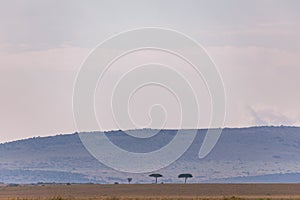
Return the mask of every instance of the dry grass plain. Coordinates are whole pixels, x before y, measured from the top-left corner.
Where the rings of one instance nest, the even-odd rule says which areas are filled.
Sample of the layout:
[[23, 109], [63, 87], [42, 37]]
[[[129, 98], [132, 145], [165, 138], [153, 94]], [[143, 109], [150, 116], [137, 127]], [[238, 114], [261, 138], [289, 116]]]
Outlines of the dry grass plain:
[[241, 199], [300, 199], [300, 184], [156, 184], [127, 184], [109, 185], [87, 184], [76, 184], [72, 185], [44, 185], [6, 186], [0, 187], [0, 200], [7, 199], [16, 199], [20, 200], [31, 199], [47, 199], [51, 200], [78, 199], [94, 200], [101, 199], [113, 200], [124, 199], [137, 199], [159, 200], [170, 199], [230, 199], [234, 200]]

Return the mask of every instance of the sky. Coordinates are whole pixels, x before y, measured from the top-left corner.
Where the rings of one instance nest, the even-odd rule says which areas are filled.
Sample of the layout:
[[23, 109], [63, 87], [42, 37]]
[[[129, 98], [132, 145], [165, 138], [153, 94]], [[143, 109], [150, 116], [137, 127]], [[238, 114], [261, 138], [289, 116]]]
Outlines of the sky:
[[[216, 65], [223, 80], [226, 96], [226, 115], [224, 127], [237, 127], [271, 125], [300, 125], [300, 94], [298, 88], [300, 84], [300, 1], [257, 0], [245, 1], [232, 0], [224, 1], [180, 1], [163, 0], [112, 1], [28, 0], [21, 1], [11, 0], [0, 0], [0, 142], [10, 141], [24, 138], [75, 132], [77, 128], [73, 118], [72, 101], [73, 87], [79, 70], [83, 62], [97, 45], [113, 35], [132, 29], [147, 27], [157, 27], [175, 30], [185, 34], [194, 39], [204, 47]], [[144, 102], [149, 106], [155, 97], [160, 97], [170, 110], [176, 111], [176, 104], [172, 100], [164, 101], [171, 96], [156, 88], [148, 88], [148, 92], [137, 94], [135, 102]], [[160, 60], [160, 55], [155, 52], [144, 51], [120, 60], [119, 65], [124, 65], [147, 59]], [[132, 112], [139, 124], [146, 125], [148, 118], [143, 116], [147, 110], [143, 110], [144, 104], [134, 104], [138, 109]], [[100, 121], [105, 120], [107, 130], [120, 128], [105, 118], [101, 106], [96, 106]], [[167, 117], [170, 122], [165, 128], [176, 128], [178, 113]], [[170, 57], [170, 63], [178, 67], [180, 61]], [[123, 73], [116, 65], [115, 72], [119, 75]], [[98, 97], [107, 95], [98, 91]], [[183, 62], [180, 69], [186, 70]], [[208, 107], [204, 102], [204, 110]]]

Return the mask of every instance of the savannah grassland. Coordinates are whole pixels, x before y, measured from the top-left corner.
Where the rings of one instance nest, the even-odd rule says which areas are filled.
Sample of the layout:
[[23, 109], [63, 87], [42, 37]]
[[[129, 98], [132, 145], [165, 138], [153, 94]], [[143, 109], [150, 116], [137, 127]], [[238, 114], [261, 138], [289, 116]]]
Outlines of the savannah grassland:
[[149, 200], [184, 199], [226, 199], [230, 200], [253, 199], [300, 199], [300, 184], [156, 184], [127, 184], [109, 185], [87, 184], [62, 185], [57, 184], [55, 185], [36, 185], [14, 186], [4, 186], [0, 187], [0, 200], [6, 199], [25, 200], [41, 199], [50, 200], [68, 200], [79, 199], [96, 200], [100, 199], [113, 200], [122, 200], [132, 199], [136, 200], [140, 199]]

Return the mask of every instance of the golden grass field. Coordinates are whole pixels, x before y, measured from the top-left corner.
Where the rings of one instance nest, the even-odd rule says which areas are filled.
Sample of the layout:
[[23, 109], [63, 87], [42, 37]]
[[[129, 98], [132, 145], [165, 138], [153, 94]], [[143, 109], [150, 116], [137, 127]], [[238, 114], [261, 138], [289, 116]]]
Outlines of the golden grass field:
[[110, 185], [88, 184], [58, 185], [43, 185], [7, 186], [0, 187], [0, 200], [7, 199], [16, 199], [20, 200], [25, 199], [45, 199], [49, 200], [82, 199], [100, 199], [114, 200], [123, 199], [146, 199], [151, 200], [178, 199], [230, 199], [234, 200], [243, 199], [300, 199], [300, 184], [156, 184], [126, 184]]

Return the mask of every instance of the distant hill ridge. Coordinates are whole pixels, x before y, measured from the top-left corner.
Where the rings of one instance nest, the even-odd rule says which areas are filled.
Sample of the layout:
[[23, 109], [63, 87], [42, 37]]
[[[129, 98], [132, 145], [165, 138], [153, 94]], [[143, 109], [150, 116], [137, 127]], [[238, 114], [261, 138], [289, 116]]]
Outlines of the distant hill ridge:
[[[180, 181], [177, 177], [178, 173], [187, 172], [192, 173], [194, 177], [190, 182], [208, 182], [214, 180], [228, 181], [233, 180], [240, 180], [231, 178], [240, 177], [246, 178], [253, 176], [260, 176], [276, 174], [291, 174], [300, 172], [300, 128], [283, 126], [277, 127], [261, 126], [263, 127], [233, 128], [224, 128], [221, 136], [217, 144], [211, 153], [205, 158], [200, 160], [197, 156], [207, 129], [203, 129], [197, 130], [197, 135], [192, 145], [184, 155], [178, 160], [167, 168], [159, 170], [159, 173], [165, 174], [161, 181], [168, 182], [176, 182]], [[133, 182], [144, 183], [153, 181], [145, 174], [130, 174], [117, 172], [105, 166], [99, 162], [89, 154], [82, 144], [77, 133], [71, 134], [32, 138], [10, 142], [0, 144], [0, 182], [13, 183], [56, 182], [97, 182], [101, 183], [126, 182], [128, 176], [133, 177]], [[129, 151], [142, 152], [147, 152], [159, 149], [172, 140], [177, 130], [161, 130], [158, 134], [148, 138], [139, 138], [129, 137], [122, 131], [118, 130], [102, 133], [107, 135], [112, 142]], [[134, 132], [144, 134], [155, 132], [158, 130], [147, 129], [143, 130], [128, 130]], [[274, 176], [278, 183], [281, 176]], [[283, 180], [288, 181], [290, 176], [286, 176]], [[100, 132], [93, 132], [96, 134]]]
[[[42, 139], [47, 139], [55, 137], [67, 137], [73, 135], [77, 135], [78, 133], [79, 132], [74, 132], [72, 133], [60, 134], [44, 136], [36, 136], [29, 138], [20, 139], [12, 141], [5, 142], [1, 142], [0, 145], [5, 144], [23, 141], [29, 140]], [[133, 131], [156, 131], [154, 132], [161, 131], [178, 131], [178, 129], [157, 129], [146, 128], [142, 129], [135, 129], [121, 130], [117, 130], [97, 131], [92, 131], [87, 133], [105, 133], [105, 134], [122, 132]], [[300, 128], [300, 127], [296, 126], [285, 126], [281, 125], [279, 126], [260, 126], [240, 127], [232, 127], [234, 128], [227, 127], [221, 128], [219, 129], [228, 130], [234, 130], [253, 129], [260, 129], [267, 128], [271, 129], [276, 128], [274, 129], [283, 128], [293, 128], [297, 129]], [[209, 129], [205, 128], [200, 128], [202, 129], [196, 129], [199, 131], [206, 131]], [[194, 129], [181, 129], [184, 130], [196, 130]]]

